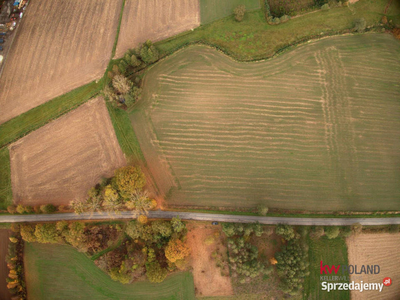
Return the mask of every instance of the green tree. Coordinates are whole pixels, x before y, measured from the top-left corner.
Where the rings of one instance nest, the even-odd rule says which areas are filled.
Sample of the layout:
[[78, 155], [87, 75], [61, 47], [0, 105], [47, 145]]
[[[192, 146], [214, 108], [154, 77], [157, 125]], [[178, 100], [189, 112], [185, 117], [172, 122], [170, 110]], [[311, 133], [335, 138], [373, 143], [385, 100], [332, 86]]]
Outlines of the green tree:
[[341, 236], [346, 238], [351, 236], [352, 234], [352, 230], [350, 226], [344, 226], [341, 231], [340, 234]]
[[134, 53], [131, 57], [131, 61], [130, 63], [133, 67], [137, 67], [140, 66], [141, 62]]
[[126, 198], [130, 198], [137, 190], [141, 190], [144, 186], [146, 182], [145, 176], [139, 167], [128, 166], [119, 169], [116, 171], [114, 179], [120, 193], [122, 197]]
[[43, 213], [47, 214], [52, 213], [58, 210], [57, 209], [53, 204], [47, 204], [45, 205], [41, 205], [40, 208]]
[[285, 224], [279, 224], [276, 226], [275, 233], [281, 236], [286, 240], [289, 241], [295, 238], [295, 232], [292, 226]]
[[73, 222], [68, 225], [68, 230], [64, 230], [62, 234], [66, 242], [70, 244], [78, 250], [78, 251], [83, 252], [87, 252], [88, 249], [87, 244], [87, 238], [85, 234], [84, 233], [86, 228], [84, 223], [82, 222]]
[[157, 238], [169, 238], [172, 234], [173, 230], [172, 229], [171, 223], [167, 221], [156, 220], [151, 223], [152, 230], [154, 234], [155, 235], [159, 237]]
[[256, 222], [258, 223], [256, 223], [252, 226], [254, 226], [254, 232], [257, 237], [261, 237], [263, 233], [263, 228], [260, 223]]
[[172, 227], [174, 231], [175, 232], [179, 233], [186, 228], [185, 224], [182, 222], [179, 216], [172, 218], [171, 223]]
[[147, 263], [146, 266], [146, 275], [148, 278], [150, 282], [159, 283], [165, 280], [166, 276], [167, 276], [168, 272], [165, 268], [162, 268], [158, 262], [154, 262], [150, 263]]
[[234, 14], [236, 21], [241, 22], [243, 19], [245, 15], [246, 11], [245, 5], [241, 5], [237, 6], [234, 10]]
[[35, 226], [34, 225], [26, 224], [22, 224], [20, 227], [20, 233], [23, 240], [27, 242], [36, 242], [35, 230]]
[[227, 237], [231, 237], [235, 235], [235, 227], [233, 223], [222, 223], [222, 229], [225, 234]]
[[35, 230], [35, 236], [38, 242], [41, 243], [57, 243], [59, 240], [59, 236], [58, 232], [54, 223], [47, 223], [45, 224], [37, 224]]
[[158, 50], [155, 47], [150, 40], [147, 40], [142, 46], [140, 50], [140, 54], [142, 61], [148, 64], [152, 63], [158, 60], [159, 56]]
[[25, 206], [25, 212], [28, 213], [33, 213], [34, 211], [33, 207], [31, 206]]
[[326, 235], [328, 239], [333, 239], [337, 237], [338, 237], [338, 236], [340, 232], [340, 231], [339, 227], [335, 226], [328, 226], [326, 227], [325, 228], [325, 235]]
[[152, 228], [150, 225], [146, 224], [142, 224], [138, 222], [135, 221], [131, 221], [127, 224], [126, 229], [126, 234], [135, 240], [137, 239], [141, 239], [145, 241], [151, 241], [153, 238], [153, 233]]

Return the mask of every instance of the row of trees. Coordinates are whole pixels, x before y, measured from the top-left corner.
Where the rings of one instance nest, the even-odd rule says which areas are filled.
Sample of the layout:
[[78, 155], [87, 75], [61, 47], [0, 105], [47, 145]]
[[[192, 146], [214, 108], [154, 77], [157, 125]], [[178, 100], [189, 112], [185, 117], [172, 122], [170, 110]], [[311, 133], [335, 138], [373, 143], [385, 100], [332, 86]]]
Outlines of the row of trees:
[[56, 210], [63, 210], [64, 207], [61, 207], [58, 209], [54, 205], [50, 204], [43, 205], [37, 206], [31, 207], [33, 206], [25, 206], [21, 204], [17, 205], [11, 205], [7, 207], [7, 211], [11, 214], [16, 214], [16, 213], [20, 214], [31, 213], [45, 213], [47, 214], [52, 213], [58, 211]]
[[127, 78], [127, 77], [148, 65], [153, 63], [159, 59], [159, 52], [150, 40], [148, 40], [137, 49], [132, 49], [128, 50], [118, 64], [114, 65], [107, 75], [111, 81], [111, 85], [106, 85], [103, 91], [103, 94], [107, 100], [118, 106], [124, 104], [129, 107], [136, 103], [140, 96], [142, 91], [140, 85], [141, 79], [137, 75], [133, 81]]
[[102, 182], [89, 190], [87, 199], [81, 201], [77, 200], [71, 202], [71, 206], [75, 212], [75, 213], [80, 214], [84, 212], [92, 212], [99, 211], [116, 212], [121, 209], [126, 209], [131, 210], [138, 215], [147, 215], [148, 210], [154, 209], [157, 205], [157, 203], [154, 199], [150, 199], [148, 193], [144, 188], [146, 181], [144, 174], [139, 167], [128, 166], [116, 170], [114, 177], [102, 180]]
[[26, 286], [24, 277], [23, 250], [23, 242], [18, 232], [14, 232], [10, 238], [10, 242], [8, 245], [8, 252], [6, 256], [6, 260], [8, 271], [8, 275], [6, 279], [8, 289], [13, 299], [17, 299], [22, 300], [27, 298]]

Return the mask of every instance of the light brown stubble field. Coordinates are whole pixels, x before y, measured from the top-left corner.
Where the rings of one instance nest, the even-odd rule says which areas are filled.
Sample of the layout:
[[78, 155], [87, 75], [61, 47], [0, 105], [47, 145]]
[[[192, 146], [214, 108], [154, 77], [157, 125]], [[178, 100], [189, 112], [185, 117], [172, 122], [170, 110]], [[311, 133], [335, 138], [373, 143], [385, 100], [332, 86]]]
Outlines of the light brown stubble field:
[[136, 47], [141, 43], [147, 40], [158, 41], [197, 27], [200, 25], [200, 9], [198, 0], [127, 0], [125, 4], [116, 53], [116, 57], [121, 57], [128, 49]]
[[373, 299], [380, 300], [378, 299], [392, 300], [399, 299], [400, 291], [400, 253], [399, 249], [400, 243], [400, 234], [381, 233], [377, 234], [370, 233], [353, 236], [347, 239], [349, 265], [357, 265], [359, 270], [362, 265], [380, 265], [380, 274], [356, 275], [350, 275], [350, 281], [360, 282], [361, 279], [365, 283], [382, 283], [385, 277], [390, 277], [393, 282], [391, 286], [387, 287], [383, 287], [382, 292], [372, 291], [351, 291], [351, 299], [356, 300]]
[[90, 188], [100, 181], [101, 177], [111, 177], [115, 169], [125, 165], [126, 161], [118, 142], [104, 100], [99, 97], [86, 103], [77, 109], [46, 125], [14, 143], [10, 147], [11, 175], [14, 201], [16, 204], [33, 205], [52, 203], [58, 205], [67, 205], [71, 200], [83, 199]]
[[14, 42], [12, 50], [6, 60], [4, 70], [0, 79], [0, 104], [1, 108], [0, 124], [73, 89], [97, 79], [101, 78], [109, 61], [115, 39], [122, 0], [91, 0], [79, 1], [69, 0], [63, 1], [49, 0], [47, 1], [32, 1], [27, 9]]

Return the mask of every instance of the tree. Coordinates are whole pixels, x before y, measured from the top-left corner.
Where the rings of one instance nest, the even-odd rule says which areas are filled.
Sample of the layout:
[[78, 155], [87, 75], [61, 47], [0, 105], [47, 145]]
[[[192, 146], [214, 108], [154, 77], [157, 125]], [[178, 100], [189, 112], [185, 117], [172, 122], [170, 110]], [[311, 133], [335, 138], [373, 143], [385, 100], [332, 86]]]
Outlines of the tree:
[[365, 19], [363, 18], [359, 18], [361, 19], [356, 19], [354, 22], [354, 30], [357, 32], [363, 32], [365, 29], [367, 24]]
[[131, 57], [131, 59], [130, 63], [133, 67], [137, 67], [140, 66], [141, 62], [136, 56], [134, 53]]
[[241, 22], [243, 19], [245, 15], [246, 11], [245, 5], [241, 5], [237, 6], [234, 10], [234, 14], [236, 21]]
[[148, 64], [152, 63], [158, 60], [159, 56], [158, 50], [155, 47], [150, 40], [147, 40], [142, 46], [140, 50], [140, 54], [142, 61]]
[[295, 237], [295, 233], [293, 227], [289, 225], [285, 224], [278, 224], [275, 230], [276, 234], [281, 235], [284, 239], [288, 241], [294, 239]]
[[325, 228], [325, 235], [326, 235], [328, 239], [333, 239], [337, 237], [338, 237], [338, 236], [340, 232], [340, 231], [339, 227], [335, 226], [328, 226], [326, 227]]
[[148, 221], [148, 219], [146, 215], [140, 215], [138, 218], [138, 222], [142, 224], [146, 224]]
[[168, 242], [167, 248], [166, 246], [165, 251], [165, 255], [168, 260], [173, 263], [178, 260], [183, 259], [187, 256], [189, 255], [189, 249], [185, 243], [178, 239], [173, 239]]
[[121, 73], [124, 74], [125, 74], [128, 66], [127, 62], [126, 62], [123, 60], [121, 60], [118, 65], [118, 67]]
[[64, 220], [60, 221], [59, 220], [56, 224], [56, 228], [59, 232], [63, 232], [63, 231], [68, 229], [68, 222]]
[[233, 223], [222, 223], [222, 229], [225, 234], [227, 237], [231, 237], [235, 235], [235, 227]]
[[87, 252], [87, 244], [86, 246], [87, 239], [84, 233], [85, 229], [85, 224], [82, 222], [73, 222], [68, 225], [68, 230], [64, 230], [62, 234], [66, 242], [70, 244], [78, 250], [78, 251], [83, 252]]
[[118, 97], [113, 88], [112, 88], [108, 85], [106, 85], [103, 90], [102, 93], [106, 100], [113, 101], [115, 101], [114, 102], [118, 100]]
[[165, 268], [161, 268], [160, 264], [159, 263], [155, 261], [156, 262], [148, 263], [146, 265], [146, 275], [148, 278], [150, 282], [159, 283], [165, 280], [166, 276], [167, 276], [168, 272]]
[[25, 209], [23, 205], [19, 204], [16, 209], [17, 213], [22, 214], [25, 212]]
[[350, 226], [344, 226], [342, 229], [340, 234], [341, 236], [347, 238], [345, 237], [350, 237], [352, 234], [352, 230]]
[[263, 233], [263, 227], [259, 224], [261, 223], [256, 222], [258, 223], [256, 223], [252, 226], [254, 226], [254, 233], [257, 237], [261, 237]]
[[260, 204], [259, 206], [258, 204], [257, 210], [259, 215], [263, 216], [267, 216], [266, 215], [268, 212], [268, 207], [266, 205], [262, 204]]
[[17, 208], [15, 205], [11, 205], [7, 207], [7, 211], [11, 214], [15, 214], [17, 212], [16, 208]]
[[124, 76], [122, 75], [115, 75], [112, 80], [112, 85], [117, 92], [123, 95], [127, 94], [131, 89], [133, 84], [131, 81]]
[[107, 211], [113, 211], [111, 212], [118, 210], [121, 204], [119, 200], [119, 195], [117, 191], [110, 185], [107, 185], [104, 189], [103, 196], [103, 200], [102, 205], [105, 209]]
[[144, 186], [146, 182], [145, 176], [139, 167], [128, 166], [119, 169], [116, 171], [114, 179], [120, 193], [122, 197], [126, 198], [130, 198], [137, 190], [141, 190]]
[[84, 213], [86, 209], [85, 205], [85, 201], [83, 200], [74, 200], [70, 202], [70, 206], [74, 211], [77, 215]]
[[23, 240], [27, 242], [36, 242], [35, 229], [34, 225], [26, 224], [22, 224], [20, 227], [20, 233]]
[[172, 228], [171, 223], [167, 221], [155, 220], [157, 221], [153, 221], [151, 225], [154, 235], [158, 236], [158, 238], [167, 238], [171, 236], [173, 231]]
[[362, 231], [363, 226], [359, 223], [355, 223], [351, 225], [352, 232], [355, 234], [360, 234]]
[[310, 237], [314, 239], [318, 239], [324, 235], [325, 233], [324, 228], [321, 226], [315, 226], [315, 228], [313, 228], [310, 234]]
[[185, 224], [182, 222], [179, 216], [172, 218], [171, 223], [172, 227], [174, 231], [175, 232], [179, 233], [186, 228]]
[[125, 205], [128, 209], [133, 210], [134, 210], [136, 214], [141, 215], [143, 214], [146, 215], [148, 214], [148, 210], [151, 209], [152, 205], [152, 201], [148, 196], [148, 195], [147, 191], [135, 191], [128, 201], [126, 201]]
[[41, 243], [57, 243], [59, 240], [59, 236], [58, 232], [54, 223], [47, 223], [45, 224], [37, 224], [35, 230], [35, 236], [38, 242]]
[[33, 207], [31, 206], [25, 206], [25, 212], [28, 213], [33, 213], [34, 211]]
[[152, 227], [146, 224], [142, 224], [138, 222], [135, 221], [131, 221], [127, 224], [126, 229], [126, 234], [132, 238], [133, 240], [140, 239], [141, 239], [145, 241], [151, 241], [153, 238], [153, 234]]
[[45, 204], [47, 205], [41, 205], [40, 208], [42, 212], [47, 214], [55, 212], [57, 209], [54, 205], [50, 204]]

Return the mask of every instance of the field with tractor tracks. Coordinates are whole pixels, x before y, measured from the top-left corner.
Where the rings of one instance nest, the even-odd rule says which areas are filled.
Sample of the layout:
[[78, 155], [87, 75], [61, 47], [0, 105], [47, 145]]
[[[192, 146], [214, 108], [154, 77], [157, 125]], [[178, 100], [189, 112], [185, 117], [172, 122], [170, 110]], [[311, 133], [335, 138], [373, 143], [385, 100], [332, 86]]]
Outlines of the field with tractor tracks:
[[55, 205], [68, 205], [72, 200], [83, 199], [89, 189], [100, 181], [102, 177], [110, 177], [114, 174], [114, 170], [125, 165], [126, 161], [120, 147], [104, 101], [100, 96], [86, 103], [69, 113], [31, 133], [10, 145], [11, 180], [14, 203], [33, 206], [51, 203]]
[[103, 300], [116, 299], [121, 300], [128, 299], [132, 300], [136, 299], [144, 300], [148, 299], [171, 300], [195, 300], [194, 291], [193, 278], [191, 274], [187, 272], [173, 275], [168, 277], [164, 282], [153, 284], [147, 281], [124, 285], [118, 282], [113, 281], [108, 275], [97, 267], [91, 259], [69, 246], [32, 243], [25, 243], [25, 273], [27, 285], [28, 297], [33, 300], [50, 299], [68, 300], [73, 299], [90, 299]]
[[364, 34], [329, 38], [303, 45], [294, 50], [267, 61], [248, 63], [237, 62], [213, 49], [203, 46], [192, 46], [176, 53], [149, 69], [144, 78], [143, 98], [130, 118], [149, 167], [162, 193], [168, 197], [168, 204], [222, 207], [254, 207], [260, 203], [277, 208], [324, 211], [331, 210], [396, 210], [400, 194], [400, 96], [400, 43], [388, 34]]
[[200, 25], [200, 10], [198, 1], [188, 0], [126, 0], [123, 14], [116, 52], [116, 57], [121, 57], [128, 49], [137, 47], [141, 43], [145, 42], [146, 40], [157, 41], [168, 38], [180, 33], [196, 28]]
[[0, 105], [2, 109], [0, 116], [0, 124], [69, 91], [102, 77], [110, 59], [117, 30], [122, 1], [92, 0], [78, 1], [71, 0], [61, 1], [52, 0], [48, 1], [32, 1], [27, 9], [10, 52], [6, 60], [3, 72], [0, 79]]

